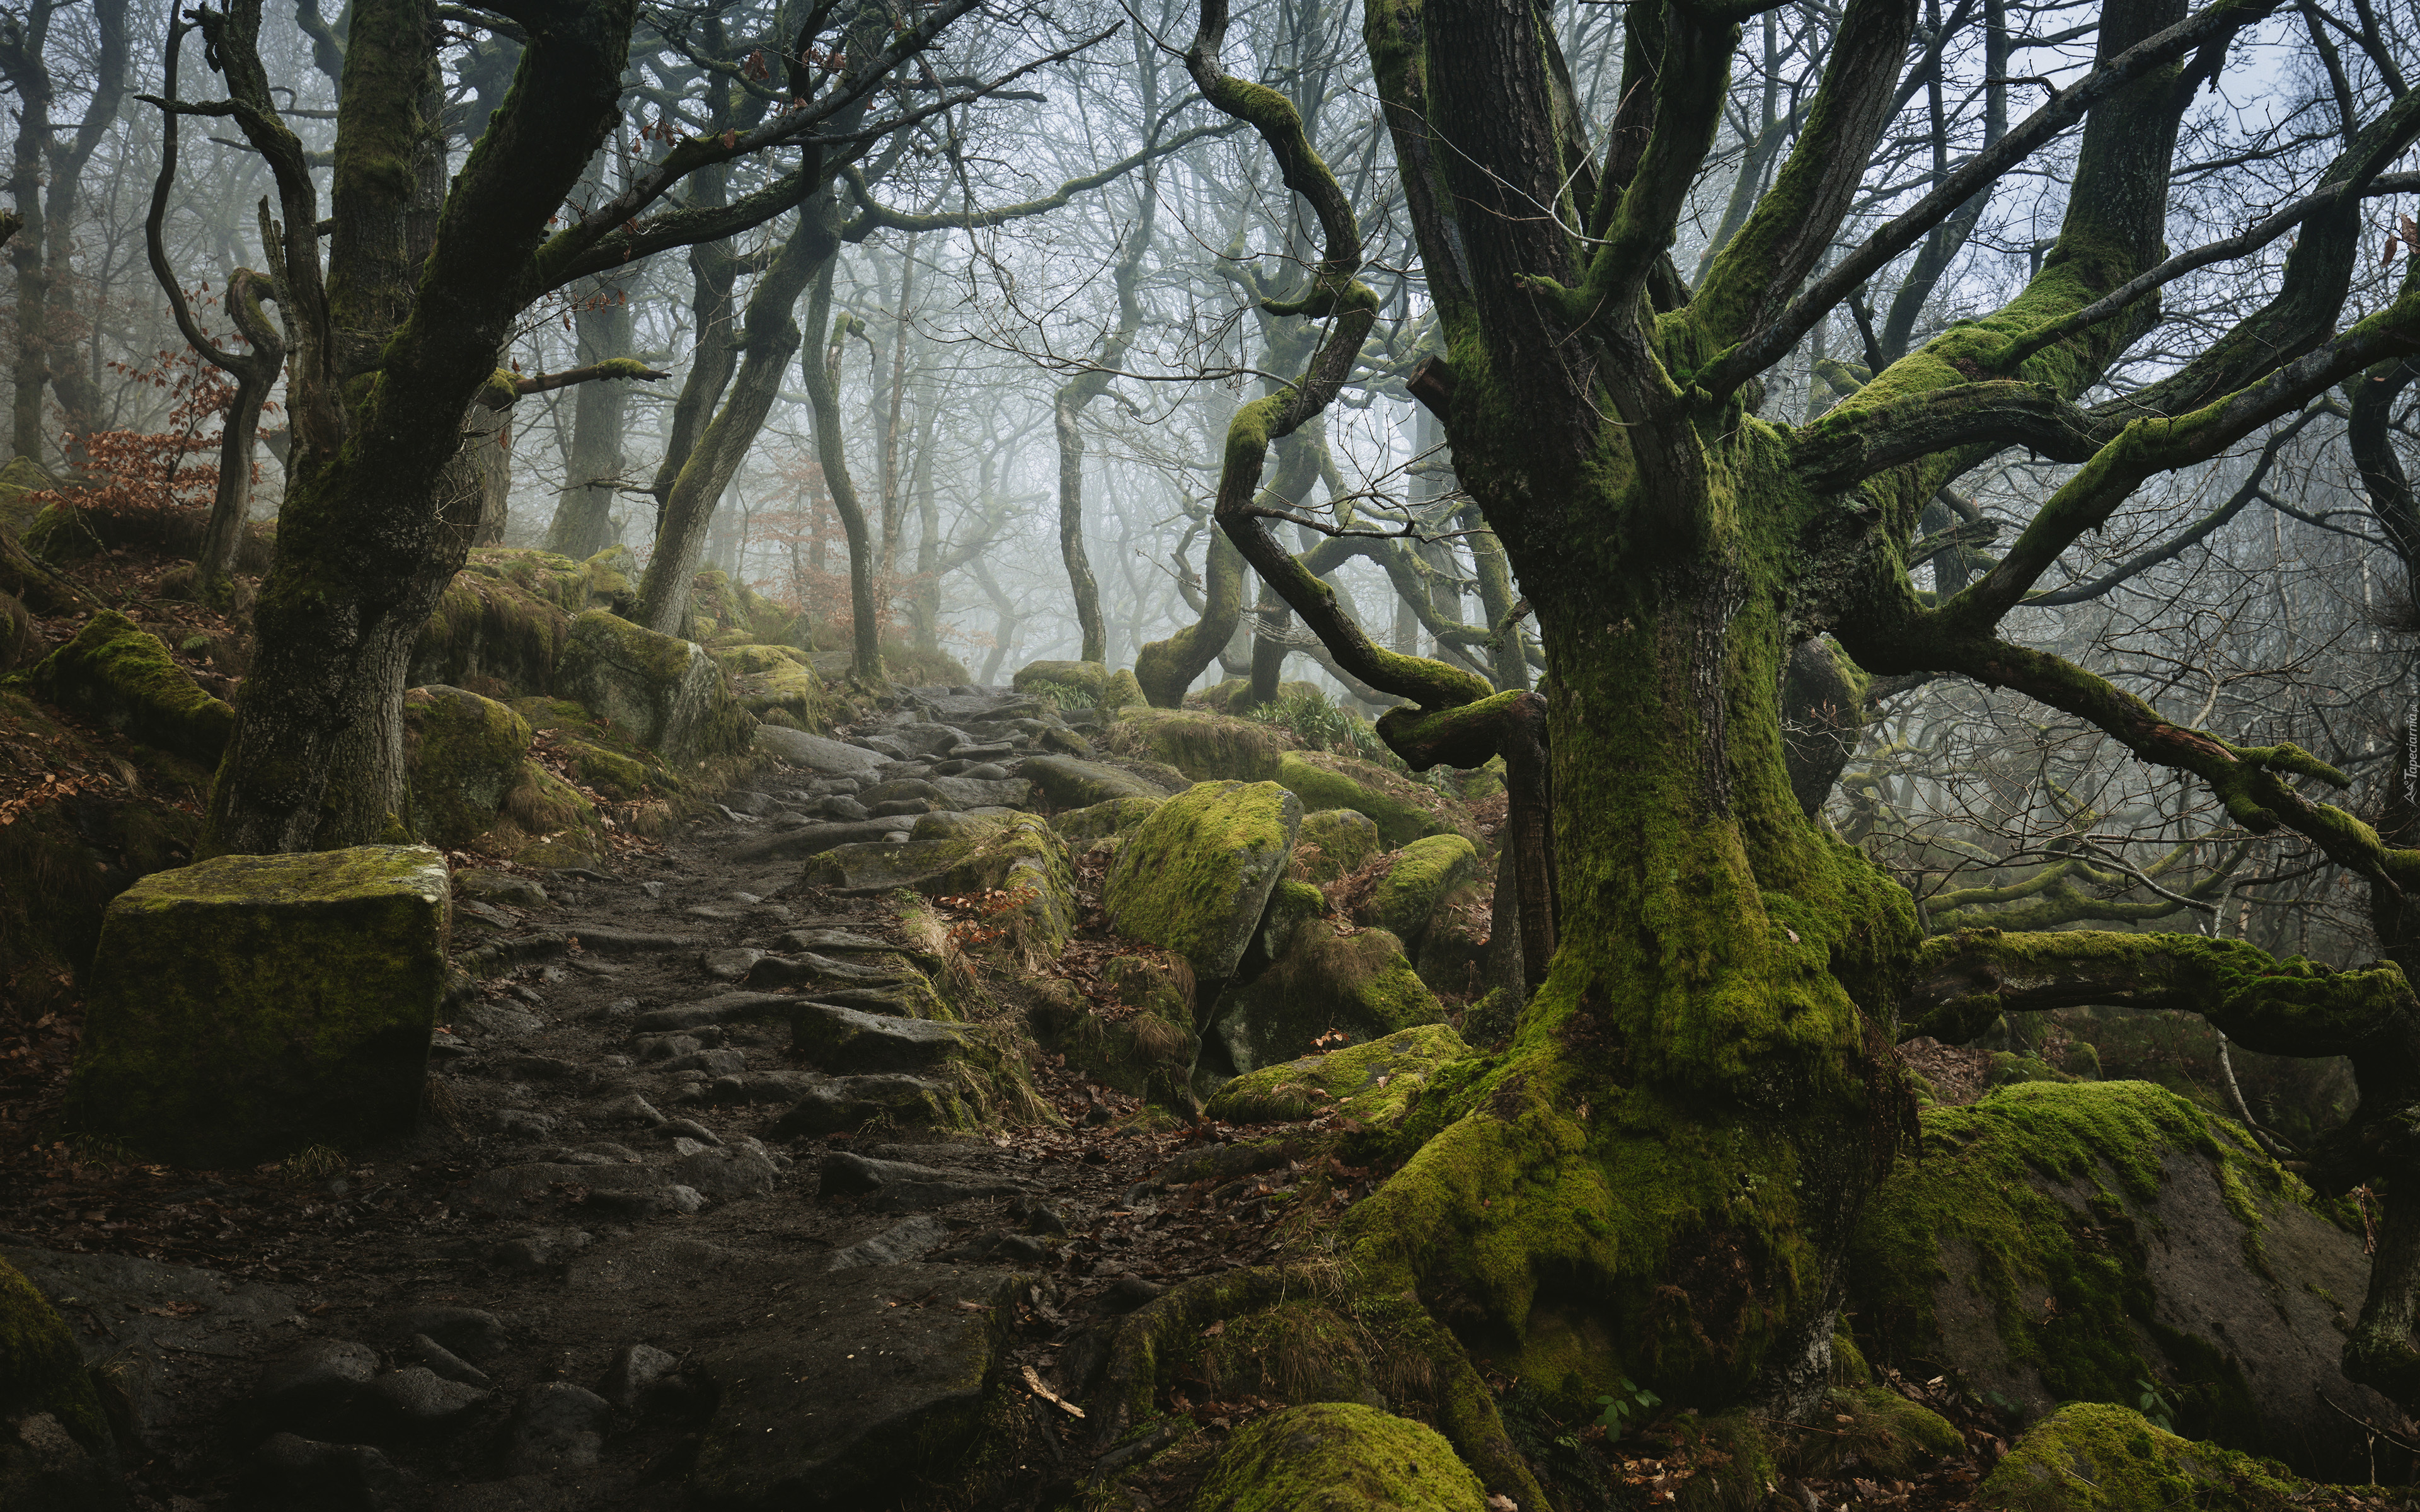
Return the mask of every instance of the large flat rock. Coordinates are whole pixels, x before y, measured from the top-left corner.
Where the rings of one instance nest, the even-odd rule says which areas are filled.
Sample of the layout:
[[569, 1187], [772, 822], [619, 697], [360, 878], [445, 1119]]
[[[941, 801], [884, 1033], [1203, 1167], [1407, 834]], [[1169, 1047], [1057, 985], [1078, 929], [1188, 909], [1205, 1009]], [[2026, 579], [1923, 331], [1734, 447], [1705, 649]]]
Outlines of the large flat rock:
[[1003, 1361], [1014, 1313], [1012, 1279], [1006, 1273], [893, 1263], [833, 1271], [767, 1302], [768, 1318], [751, 1323], [744, 1336], [701, 1349], [690, 1363], [721, 1394], [699, 1450], [692, 1485], [714, 1505], [742, 1508], [873, 1507], [909, 1498], [917, 1486], [947, 1483], [975, 1447], [985, 1390]]

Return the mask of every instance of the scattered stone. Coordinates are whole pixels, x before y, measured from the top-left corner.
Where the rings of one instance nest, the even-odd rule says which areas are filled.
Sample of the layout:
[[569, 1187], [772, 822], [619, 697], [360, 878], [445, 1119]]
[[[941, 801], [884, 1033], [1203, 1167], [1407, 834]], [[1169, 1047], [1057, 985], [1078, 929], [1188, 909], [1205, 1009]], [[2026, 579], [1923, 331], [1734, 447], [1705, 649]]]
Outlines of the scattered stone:
[[823, 1198], [850, 1196], [866, 1196], [876, 1211], [911, 1211], [931, 1209], [971, 1198], [1021, 1195], [1023, 1189], [1016, 1183], [970, 1180], [955, 1173], [905, 1162], [873, 1159], [845, 1152], [833, 1152], [826, 1155], [821, 1166], [819, 1195]]
[[499, 1133], [511, 1137], [534, 1139], [546, 1137], [554, 1131], [554, 1119], [547, 1115], [524, 1109], [505, 1108], [493, 1113], [491, 1122]]
[[897, 951], [903, 949], [899, 944], [844, 930], [819, 928], [792, 931], [782, 936], [782, 943], [789, 949], [809, 951], [863, 952], [868, 951]]
[[771, 1196], [776, 1170], [769, 1159], [755, 1150], [743, 1149], [703, 1149], [676, 1160], [670, 1168], [671, 1180], [708, 1196], [727, 1200]]
[[697, 945], [699, 941], [695, 935], [680, 935], [623, 930], [600, 926], [582, 926], [577, 928], [577, 937], [582, 948], [587, 951], [610, 954], [627, 954], [663, 949], [675, 949]]
[[1103, 1310], [1115, 1314], [1131, 1312], [1164, 1294], [1168, 1288], [1129, 1273], [1119, 1277], [1100, 1295], [1099, 1304]]
[[435, 1304], [408, 1310], [398, 1320], [402, 1333], [425, 1335], [466, 1360], [484, 1363], [504, 1353], [512, 1345], [508, 1329], [493, 1313], [480, 1309]]
[[492, 828], [506, 795], [520, 784], [533, 733], [527, 721], [509, 706], [463, 688], [442, 685], [410, 688], [403, 696], [403, 734], [409, 816], [413, 835], [442, 848], [465, 845]]
[[493, 1384], [487, 1375], [451, 1352], [426, 1335], [414, 1335], [411, 1342], [424, 1363], [432, 1372], [445, 1380], [486, 1390]]
[[591, 1121], [610, 1126], [632, 1126], [659, 1127], [665, 1123], [665, 1117], [638, 1094], [632, 1093], [624, 1097], [596, 1105], [589, 1110], [587, 1116]]
[[968, 1263], [989, 1260], [1012, 1264], [1046, 1264], [1053, 1257], [1050, 1247], [1035, 1237], [994, 1229], [971, 1237], [954, 1246], [935, 1253], [931, 1257], [935, 1263]]
[[725, 1141], [702, 1124], [689, 1119], [676, 1119], [667, 1122], [661, 1132], [668, 1134], [690, 1137], [710, 1147], [721, 1147]]
[[555, 1471], [588, 1468], [597, 1464], [613, 1409], [603, 1397], [573, 1383], [551, 1381], [532, 1386], [516, 1402], [505, 1456], [505, 1472], [512, 1475], [541, 1474]]
[[453, 872], [453, 888], [457, 897], [473, 899], [489, 903], [528, 908], [542, 908], [549, 904], [549, 896], [541, 885], [531, 878], [493, 870], [471, 869]]
[[954, 1026], [923, 1020], [890, 1018], [828, 1003], [799, 1003], [793, 1022], [793, 1046], [818, 1068], [833, 1074], [931, 1070], [946, 1063], [964, 1047], [964, 1032]]
[[905, 1220], [873, 1237], [830, 1254], [823, 1269], [833, 1271], [898, 1263], [915, 1259], [949, 1235], [949, 1226], [942, 1220], [924, 1213]]
[[382, 1512], [402, 1503], [407, 1486], [402, 1474], [379, 1449], [368, 1445], [321, 1443], [281, 1431], [265, 1440], [253, 1454], [248, 1477], [252, 1493], [266, 1504], [309, 1512]]
[[590, 609], [575, 617], [555, 671], [556, 690], [667, 760], [685, 765], [745, 751], [761, 727], [734, 696], [722, 670], [702, 646], [644, 629], [602, 609]]
[[808, 735], [805, 731], [786, 731], [781, 726], [760, 726], [755, 736], [758, 750], [764, 750], [796, 767], [805, 767], [810, 772], [827, 772], [834, 777], [871, 777], [882, 760], [868, 749], [820, 735]]
[[1067, 755], [1038, 755], [1027, 758], [1018, 767], [1022, 778], [1031, 782], [1053, 810], [1083, 810], [1121, 799], [1164, 799], [1169, 795], [1164, 790], [1117, 767]]
[[227, 856], [142, 878], [109, 904], [86, 992], [87, 1024], [66, 1104], [74, 1127], [119, 1135], [139, 1151], [177, 1164], [207, 1167], [247, 1165], [319, 1143], [351, 1149], [411, 1129], [418, 1118], [445, 979], [450, 882], [442, 854], [426, 846], [369, 846], [318, 853]]
[[[587, 1248], [592, 1242], [591, 1234], [578, 1229], [544, 1228], [498, 1242], [489, 1257], [502, 1268], [523, 1273], [540, 1273], [567, 1263]], [[432, 1360], [430, 1365], [442, 1374], [448, 1374]]]
[[888, 1118], [895, 1126], [956, 1128], [967, 1121], [962, 1108], [945, 1084], [908, 1074], [876, 1074], [834, 1077], [817, 1076], [801, 1089], [794, 1105], [774, 1124], [773, 1134], [779, 1138], [811, 1137], [858, 1129], [878, 1118]]
[[1476, 874], [1478, 853], [1468, 839], [1454, 833], [1423, 838], [1403, 847], [1386, 874], [1355, 915], [1356, 922], [1388, 930], [1410, 948], [1417, 947], [1439, 903], [1450, 891]]
[[1342, 937], [1326, 927], [1296, 928], [1285, 954], [1249, 986], [1221, 999], [1214, 1025], [1238, 1073], [1312, 1055], [1321, 1037], [1332, 1030], [1343, 1033], [1347, 1045], [1381, 1039], [1414, 1026], [1443, 1023], [1444, 1010], [1404, 956], [1400, 942], [1385, 930], [1368, 929]]
[[760, 992], [734, 992], [698, 1002], [648, 1011], [635, 1015], [631, 1026], [638, 1031], [683, 1030], [742, 1020], [781, 1017], [798, 1007], [795, 996]]
[[637, 1412], [645, 1401], [674, 1377], [680, 1364], [671, 1353], [638, 1341], [618, 1348], [598, 1387], [599, 1392], [613, 1406], [626, 1412]]
[[436, 1430], [451, 1426], [489, 1397], [488, 1391], [458, 1381], [445, 1380], [425, 1366], [413, 1366], [378, 1377], [368, 1385], [365, 1404], [394, 1427], [408, 1430]]
[[1318, 1504], [1337, 1507], [1389, 1508], [1396, 1512], [1481, 1512], [1487, 1504], [1480, 1482], [1441, 1434], [1425, 1425], [1354, 1402], [1321, 1402], [1275, 1412], [1240, 1426], [1214, 1464], [1195, 1504], [1241, 1512], [1275, 1512], [1303, 1504], [1289, 1489], [1316, 1487]]
[[1385, 843], [1375, 821], [1353, 809], [1325, 809], [1306, 813], [1298, 838], [1295, 858], [1306, 879], [1312, 884], [1325, 884], [1354, 872], [1384, 851]]
[[216, 767], [234, 729], [233, 707], [204, 691], [172, 657], [163, 642], [115, 609], [102, 609], [86, 622], [72, 639], [24, 674], [35, 698], [207, 767]]
[[1450, 1025], [1436, 1024], [1407, 1028], [1371, 1041], [1255, 1070], [1233, 1079], [1213, 1096], [1203, 1109], [1209, 1118], [1237, 1123], [1297, 1121], [1334, 1110], [1373, 1127], [1390, 1127], [1410, 1106], [1430, 1076], [1444, 1064], [1471, 1056], [1471, 1049]]
[[[895, 1495], [903, 1466], [912, 1465], [918, 1478], [937, 1483], [949, 1479], [978, 1442], [986, 1383], [1001, 1361], [1014, 1314], [1011, 1277], [997, 1272], [956, 1273], [941, 1266], [889, 1265], [830, 1273], [826, 1283], [734, 1340], [699, 1353], [694, 1365], [721, 1393], [699, 1450], [692, 1484], [708, 1500], [761, 1506], [868, 1506]], [[892, 1306], [902, 1296], [917, 1297], [924, 1306]]]
[[334, 1423], [358, 1399], [379, 1371], [378, 1353], [364, 1343], [337, 1339], [311, 1339], [291, 1346], [265, 1361], [255, 1388], [254, 1404], [263, 1422], [287, 1427], [309, 1427]]

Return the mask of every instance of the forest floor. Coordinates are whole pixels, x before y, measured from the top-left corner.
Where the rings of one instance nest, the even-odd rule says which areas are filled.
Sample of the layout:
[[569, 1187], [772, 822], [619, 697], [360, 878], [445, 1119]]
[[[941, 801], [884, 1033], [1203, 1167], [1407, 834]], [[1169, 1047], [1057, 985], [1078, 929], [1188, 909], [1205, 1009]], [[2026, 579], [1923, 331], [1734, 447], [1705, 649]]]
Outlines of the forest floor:
[[[264, 1452], [271, 1430], [381, 1448], [383, 1458], [320, 1467], [332, 1506], [637, 1509], [695, 1505], [701, 1443], [748, 1417], [845, 1411], [859, 1395], [856, 1336], [924, 1364], [981, 1334], [992, 1381], [1028, 1383], [1009, 1415], [988, 1419], [980, 1491], [923, 1487], [937, 1504], [1012, 1508], [1063, 1504], [1089, 1482], [1101, 1506], [1185, 1507], [1222, 1435], [1283, 1400], [1179, 1379], [1169, 1387], [1156, 1444], [1100, 1485], [1101, 1451], [1078, 1411], [1118, 1317], [1188, 1278], [1301, 1254], [1373, 1179], [1324, 1183], [1333, 1201], [1307, 1214], [1287, 1204], [1294, 1165], [1153, 1193], [1147, 1179], [1202, 1148], [1320, 1131], [1157, 1119], [1023, 1041], [1040, 1100], [978, 1136], [868, 1133], [784, 1137], [781, 1123], [805, 1067], [774, 1019], [665, 1026], [736, 989], [708, 971], [712, 950], [769, 948], [783, 932], [817, 929], [898, 941], [902, 925], [889, 904], [803, 887], [796, 857], [756, 859], [768, 824], [735, 810], [659, 843], [628, 842], [607, 870], [544, 873], [542, 905], [468, 904], [458, 928], [524, 961], [454, 1006], [437, 1042], [428, 1117], [411, 1139], [244, 1171], [195, 1171], [129, 1162], [92, 1143], [39, 1142], [72, 1057], [77, 1014], [59, 1011], [0, 1045], [14, 1142], [0, 1151], [0, 1250], [54, 1298], [89, 1350], [109, 1356], [127, 1421], [146, 1448], [128, 1467], [138, 1507], [260, 1506]], [[1962, 1508], [2003, 1445], [1945, 1382], [1889, 1381], [1965, 1427], [1968, 1451], [1915, 1479], [1874, 1478], [1853, 1461], [1776, 1488], [1774, 1507]], [[1541, 1463], [1571, 1507], [1664, 1505], [1690, 1470], [1648, 1432], [1618, 1443], [1589, 1425], [1545, 1425]], [[973, 989], [1002, 1023], [1021, 1022], [1022, 982], [995, 964]], [[776, 764], [743, 785], [774, 810], [802, 776]], [[903, 1461], [881, 1494], [830, 1503], [872, 1507], [917, 1489], [917, 1464]], [[747, 1364], [770, 1350], [789, 1384], [751, 1382]]]

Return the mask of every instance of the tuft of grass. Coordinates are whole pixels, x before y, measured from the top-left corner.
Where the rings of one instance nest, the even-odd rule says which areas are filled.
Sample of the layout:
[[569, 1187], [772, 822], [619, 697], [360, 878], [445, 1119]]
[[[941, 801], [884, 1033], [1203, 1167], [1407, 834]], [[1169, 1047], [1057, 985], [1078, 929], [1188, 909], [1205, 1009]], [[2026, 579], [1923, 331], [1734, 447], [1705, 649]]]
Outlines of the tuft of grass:
[[334, 1177], [346, 1168], [346, 1160], [341, 1151], [323, 1144], [315, 1144], [289, 1157], [282, 1165], [287, 1174], [304, 1180], [318, 1180]]

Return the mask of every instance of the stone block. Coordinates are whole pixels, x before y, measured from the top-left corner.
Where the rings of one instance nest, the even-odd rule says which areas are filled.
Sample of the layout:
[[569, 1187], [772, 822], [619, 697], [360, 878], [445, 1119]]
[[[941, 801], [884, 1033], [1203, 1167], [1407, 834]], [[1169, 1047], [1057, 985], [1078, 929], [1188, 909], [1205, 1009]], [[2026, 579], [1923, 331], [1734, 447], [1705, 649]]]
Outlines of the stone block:
[[87, 998], [88, 1025], [65, 1110], [70, 1127], [116, 1135], [151, 1158], [193, 1165], [247, 1165], [320, 1143], [346, 1149], [410, 1129], [421, 1106], [430, 1041], [443, 992], [451, 887], [442, 856], [427, 846], [370, 846], [305, 855], [225, 856], [143, 878], [108, 906]]

